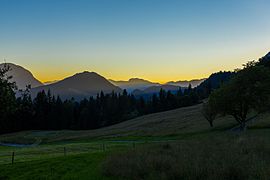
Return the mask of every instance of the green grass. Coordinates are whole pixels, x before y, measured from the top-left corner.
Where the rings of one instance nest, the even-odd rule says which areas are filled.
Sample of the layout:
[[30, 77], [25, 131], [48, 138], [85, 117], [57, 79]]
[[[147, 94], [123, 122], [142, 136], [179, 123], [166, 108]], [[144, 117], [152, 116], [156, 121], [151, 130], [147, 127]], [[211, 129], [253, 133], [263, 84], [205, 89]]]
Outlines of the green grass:
[[76, 155], [70, 155], [65, 157], [61, 157], [45, 159], [36, 161], [25, 162], [21, 163], [16, 163], [12, 165], [0, 165], [0, 179], [109, 179], [102, 175], [101, 170], [101, 164], [104, 158], [106, 157], [107, 153], [99, 152], [97, 153], [91, 153]]
[[61, 157], [65, 155], [65, 152], [67, 156], [74, 155], [92, 153], [105, 151], [116, 150], [121, 150], [119, 149], [127, 148], [132, 146], [132, 144], [128, 143], [105, 142], [101, 142], [97, 141], [98, 142], [92, 142], [84, 143], [78, 142], [70, 143], [46, 144], [33, 147], [15, 148], [17, 147], [1, 147], [0, 150], [0, 165], [3, 164], [10, 164], [11, 162], [12, 156], [11, 156], [13, 151], [15, 154], [15, 162], [24, 162], [28, 161], [48, 159], [57, 157]]

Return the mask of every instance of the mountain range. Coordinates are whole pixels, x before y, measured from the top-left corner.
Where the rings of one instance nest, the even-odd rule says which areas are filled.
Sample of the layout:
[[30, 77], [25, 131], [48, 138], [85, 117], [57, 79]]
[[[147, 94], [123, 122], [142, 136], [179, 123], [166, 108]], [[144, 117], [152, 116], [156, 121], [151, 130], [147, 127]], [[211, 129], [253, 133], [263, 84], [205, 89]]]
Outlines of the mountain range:
[[110, 79], [109, 81], [113, 84], [121, 88], [121, 89], [125, 89], [130, 93], [134, 91], [135, 90], [144, 90], [150, 87], [156, 86], [160, 86], [162, 84], [151, 82], [150, 81], [138, 78], [132, 78], [127, 81], [115, 81]]
[[149, 91], [149, 89], [147, 88], [154, 89], [166, 88], [166, 90], [169, 87], [173, 88], [168, 90], [180, 89], [178, 88], [180, 87], [185, 88], [189, 86], [190, 84], [192, 87], [196, 87], [206, 80], [207, 79], [198, 79], [187, 81], [188, 80], [182, 81], [170, 81], [164, 84], [157, 83], [142, 79], [138, 78], [132, 78], [127, 81], [119, 81], [109, 80], [111, 83], [123, 89], [125, 89], [129, 92], [132, 92], [136, 90], [145, 91]]
[[[11, 70], [8, 74], [13, 76], [12, 81], [16, 82], [19, 89], [24, 89], [28, 85], [32, 86], [31, 93], [32, 97], [36, 97], [37, 93], [43, 90], [46, 91], [50, 90], [52, 94], [56, 96], [59, 95], [63, 99], [69, 99], [73, 97], [78, 100], [91, 96], [95, 96], [102, 91], [106, 94], [106, 93], [110, 93], [113, 91], [119, 94], [124, 89], [136, 96], [143, 96], [148, 95], [159, 92], [161, 88], [167, 91], [176, 92], [180, 88], [184, 89], [186, 87], [190, 84], [195, 87], [204, 80], [183, 81], [179, 81], [175, 82], [171, 81], [165, 84], [162, 84], [138, 78], [132, 78], [127, 81], [120, 81], [108, 80], [102, 76], [94, 72], [90, 72], [86, 71], [81, 73], [76, 74], [59, 81], [54, 81], [43, 83], [36, 79], [30, 71], [20, 66], [11, 63], [7, 63], [8, 66], [10, 66]], [[4, 66], [4, 64], [0, 64], [0, 68]]]

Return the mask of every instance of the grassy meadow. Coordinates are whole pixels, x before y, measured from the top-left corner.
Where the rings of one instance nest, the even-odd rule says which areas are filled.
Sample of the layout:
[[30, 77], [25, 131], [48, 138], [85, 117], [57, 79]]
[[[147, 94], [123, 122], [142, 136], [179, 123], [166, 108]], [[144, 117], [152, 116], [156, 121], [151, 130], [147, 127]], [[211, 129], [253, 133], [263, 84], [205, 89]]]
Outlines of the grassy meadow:
[[[270, 161], [269, 119], [269, 114], [264, 114], [251, 124], [246, 132], [240, 133], [229, 130], [236, 125], [231, 117], [218, 118], [214, 123], [214, 128], [210, 128], [208, 123], [201, 114], [201, 104], [191, 107], [183, 108], [170, 111], [143, 116], [115, 125], [96, 130], [80, 131], [30, 131], [8, 134], [0, 136], [0, 142], [5, 143], [28, 144], [34, 144], [34, 146], [18, 147], [12, 147], [0, 146], [0, 179], [267, 179], [270, 174], [270, 169], [268, 165]], [[14, 165], [11, 164], [12, 152], [15, 152]]]

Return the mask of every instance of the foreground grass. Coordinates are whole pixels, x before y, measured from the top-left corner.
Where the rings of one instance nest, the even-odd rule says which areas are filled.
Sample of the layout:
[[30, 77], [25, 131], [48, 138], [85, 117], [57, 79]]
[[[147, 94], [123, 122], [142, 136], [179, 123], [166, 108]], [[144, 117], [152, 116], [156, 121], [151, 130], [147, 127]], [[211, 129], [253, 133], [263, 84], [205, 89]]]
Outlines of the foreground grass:
[[135, 149], [110, 155], [103, 164], [103, 174], [109, 177], [129, 179], [225, 179], [269, 179], [270, 174], [270, 170], [269, 166], [270, 162], [270, 139], [268, 138], [270, 134], [269, 130], [259, 131], [261, 130], [250, 130], [250, 131], [240, 135], [236, 135], [225, 133], [214, 133], [203, 137], [186, 140], [179, 142], [174, 142], [152, 145], [143, 146]]
[[[207, 133], [199, 133], [172, 141], [168, 141], [137, 143], [135, 147], [132, 144], [124, 142], [120, 143], [112, 142], [107, 147], [105, 151], [98, 149], [96, 151], [73, 153], [69, 153], [65, 156], [61, 153], [55, 157], [42, 156], [38, 159], [29, 161], [15, 161], [14, 165], [6, 164], [0, 164], [0, 179], [267, 179], [270, 175], [270, 169], [268, 165], [270, 164], [270, 129], [253, 129], [246, 130], [246, 133], [237, 134], [227, 131], [211, 131]], [[61, 152], [63, 144], [51, 144], [49, 145], [42, 145], [34, 148], [21, 149], [24, 153], [34, 155], [35, 148], [39, 150], [45, 147], [42, 152], [46, 154], [46, 148], [55, 148], [59, 147]], [[82, 150], [88, 147], [94, 147], [101, 142], [89, 143], [80, 143], [68, 144], [64, 144], [68, 148], [77, 147]], [[2, 147], [0, 151], [10, 151], [10, 148]]]
[[[22, 162], [15, 162], [15, 164], [0, 164], [0, 179], [267, 179], [270, 175], [270, 169], [268, 165], [270, 164], [270, 141], [269, 137], [270, 133], [270, 129], [250, 129], [242, 134], [234, 134], [230, 132], [220, 132], [214, 131], [204, 134], [198, 134], [174, 141], [140, 143], [133, 147], [129, 145], [120, 147], [113, 142], [109, 148], [104, 151], [98, 151], [89, 153], [69, 154], [66, 156], [61, 155], [56, 157], [42, 157], [41, 159]], [[83, 146], [79, 142], [77, 146]], [[29, 151], [30, 155], [33, 152]]]
[[15, 163], [20, 162], [35, 161], [60, 157], [74, 155], [86, 154], [99, 152], [110, 151], [118, 151], [122, 149], [132, 148], [132, 143], [128, 142], [109, 142], [111, 141], [106, 142], [102, 141], [82, 142], [66, 142], [50, 144], [44, 144], [39, 146], [18, 148], [19, 147], [10, 147], [0, 146], [0, 164], [11, 164], [12, 160], [12, 153], [14, 152], [14, 159]]
[[91, 153], [78, 155], [74, 155], [63, 157], [51, 158], [42, 160], [19, 163], [16, 163], [12, 165], [0, 165], [0, 179], [109, 179], [102, 175], [101, 170], [101, 164], [103, 160], [107, 155], [107, 153], [100, 152], [96, 153]]

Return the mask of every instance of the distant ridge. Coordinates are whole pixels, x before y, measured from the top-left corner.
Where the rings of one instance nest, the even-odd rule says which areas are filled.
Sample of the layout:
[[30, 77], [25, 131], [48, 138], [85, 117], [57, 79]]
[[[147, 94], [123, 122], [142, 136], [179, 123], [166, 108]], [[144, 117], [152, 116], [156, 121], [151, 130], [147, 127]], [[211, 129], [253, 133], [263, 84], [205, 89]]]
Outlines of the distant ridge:
[[170, 90], [173, 91], [176, 89], [173, 87], [177, 87], [178, 90], [180, 88], [178, 87], [187, 88], [190, 83], [193, 88], [198, 86], [207, 79], [203, 78], [205, 79], [196, 79], [188, 81], [170, 81], [164, 84], [153, 82], [139, 78], [132, 78], [127, 81], [115, 81], [110, 79], [109, 81], [113, 84], [120, 87], [120, 88], [125, 89], [130, 93], [136, 94], [143, 94], [148, 93], [152, 90], [154, 92], [158, 91], [162, 88], [166, 90]]
[[32, 97], [36, 97], [37, 93], [43, 90], [46, 91], [50, 90], [52, 94], [56, 96], [58, 95], [63, 99], [69, 99], [73, 97], [77, 100], [80, 100], [84, 98], [88, 98], [91, 96], [95, 96], [102, 91], [106, 94], [106, 93], [110, 93], [113, 91], [117, 93], [118, 93], [122, 92], [121, 88], [118, 87], [110, 83], [110, 82], [100, 75], [94, 72], [90, 72], [86, 71], [85, 72], [79, 73], [76, 74], [63, 80], [59, 81], [55, 83], [39, 87], [32, 89]]
[[159, 86], [152, 86], [145, 89], [146, 90], [141, 90], [137, 89], [132, 92], [132, 94], [136, 97], [138, 97], [151, 98], [153, 94], [158, 94], [160, 91], [162, 89], [166, 91], [171, 91], [171, 93], [176, 94], [179, 89], [183, 90], [187, 87], [183, 88], [179, 86], [169, 85], [161, 85]]
[[177, 91], [180, 89], [178, 88], [182, 88], [180, 86], [170, 85], [163, 85], [159, 86], [153, 86], [148, 88], [144, 90], [144, 93], [157, 93], [162, 89], [166, 91]]
[[57, 82], [59, 82], [59, 80], [52, 80], [54, 81], [49, 81], [43, 82], [44, 85], [48, 85], [53, 84]]
[[196, 79], [188, 81], [187, 80], [183, 81], [172, 81], [165, 83], [169, 85], [174, 85], [184, 87], [188, 87], [189, 85], [190, 84], [192, 88], [199, 86], [202, 82], [206, 80], [206, 78], [202, 78], [204, 79]]
[[151, 82], [150, 81], [139, 78], [132, 78], [127, 81], [115, 81], [110, 79], [109, 81], [113, 84], [123, 89], [125, 89], [129, 92], [131, 92], [137, 89], [138, 90], [143, 90], [149, 87], [153, 86], [157, 86], [161, 85], [159, 83]]
[[[31, 72], [23, 67], [20, 66], [12, 63], [6, 63], [8, 65], [11, 69], [12, 70], [8, 72], [8, 75], [10, 75], [14, 78], [11, 79], [12, 82], [16, 82], [18, 89], [25, 89], [27, 85], [31, 85], [31, 87], [36, 87], [44, 85], [41, 82], [35, 78]], [[0, 68], [3, 68], [5, 64], [5, 63], [1, 63], [3, 64], [0, 64]]]

